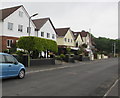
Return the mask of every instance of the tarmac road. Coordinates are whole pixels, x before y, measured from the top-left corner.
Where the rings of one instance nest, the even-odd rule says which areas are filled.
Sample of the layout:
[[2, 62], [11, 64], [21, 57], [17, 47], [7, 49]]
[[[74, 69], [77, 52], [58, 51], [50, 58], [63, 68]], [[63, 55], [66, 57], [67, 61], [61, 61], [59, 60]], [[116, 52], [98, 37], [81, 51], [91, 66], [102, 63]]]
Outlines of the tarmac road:
[[[71, 64], [74, 65], [71, 67], [59, 68], [51, 70], [45, 71], [35, 72], [25, 75], [27, 76], [23, 79], [7, 79], [3, 80], [2, 85], [2, 92], [3, 96], [103, 96], [115, 81], [117, 79], [118, 73], [118, 59], [116, 58], [109, 58], [111, 59], [93, 61], [80, 63], [75, 63]], [[71, 66], [69, 65], [67, 64], [67, 66]]]

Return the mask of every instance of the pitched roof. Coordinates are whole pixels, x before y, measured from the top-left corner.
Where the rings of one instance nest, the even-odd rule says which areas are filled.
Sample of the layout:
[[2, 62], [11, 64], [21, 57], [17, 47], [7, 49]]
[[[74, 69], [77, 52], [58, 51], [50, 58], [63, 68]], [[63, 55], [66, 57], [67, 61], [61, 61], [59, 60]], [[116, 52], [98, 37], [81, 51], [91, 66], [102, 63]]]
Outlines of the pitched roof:
[[55, 31], [56, 32], [55, 28], [50, 18], [39, 18], [41, 19], [36, 19], [32, 20], [36, 27], [37, 32], [39, 30], [40, 30], [43, 25], [49, 20], [52, 26]]
[[74, 35], [75, 39], [76, 40], [78, 36], [80, 33], [81, 32], [76, 32], [72, 31], [73, 35]]
[[58, 36], [65, 36], [67, 32], [70, 28], [57, 28], [56, 31]]
[[80, 33], [81, 32], [76, 32], [72, 31], [75, 38], [75, 41], [79, 35], [80, 35], [80, 36], [83, 42], [83, 39]]
[[48, 18], [42, 18], [40, 19], [36, 19], [32, 20], [35, 25], [37, 30], [38, 30], [50, 19]]
[[0, 12], [0, 16], [1, 14], [0, 19], [0, 20], [4, 20], [6, 18], [14, 12], [19, 8], [23, 6], [21, 5], [19, 6], [17, 6], [9, 8], [1, 9]]
[[81, 37], [86, 37], [88, 33], [89, 32], [87, 32], [83, 30], [80, 32]]

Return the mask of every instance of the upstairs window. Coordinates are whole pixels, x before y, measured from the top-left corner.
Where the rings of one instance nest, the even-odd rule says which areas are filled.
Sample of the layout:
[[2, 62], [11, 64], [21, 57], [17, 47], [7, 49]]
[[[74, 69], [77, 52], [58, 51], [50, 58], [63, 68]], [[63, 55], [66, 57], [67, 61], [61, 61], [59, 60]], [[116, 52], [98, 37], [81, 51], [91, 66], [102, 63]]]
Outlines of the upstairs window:
[[64, 40], [66, 43], [67, 39], [67, 38], [65, 38]]
[[13, 23], [8, 22], [8, 28], [9, 30], [13, 30]]
[[47, 38], [50, 38], [50, 33], [47, 33]]
[[44, 37], [44, 32], [41, 32], [41, 37]]
[[19, 11], [19, 16], [22, 17], [23, 17], [23, 12], [21, 11]]
[[68, 39], [68, 42], [70, 42], [70, 39]]
[[71, 38], [71, 42], [72, 44], [72, 40]]
[[52, 34], [52, 39], [55, 39], [55, 34]]
[[31, 33], [31, 27], [27, 27], [27, 33]]
[[18, 31], [22, 32], [23, 30], [23, 25], [18, 25]]

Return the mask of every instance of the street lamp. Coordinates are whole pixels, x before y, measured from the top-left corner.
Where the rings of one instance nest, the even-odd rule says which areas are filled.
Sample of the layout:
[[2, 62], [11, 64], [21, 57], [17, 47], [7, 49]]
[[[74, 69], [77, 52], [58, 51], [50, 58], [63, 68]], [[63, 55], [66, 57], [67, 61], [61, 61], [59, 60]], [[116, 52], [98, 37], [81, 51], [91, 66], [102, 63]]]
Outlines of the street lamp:
[[33, 15], [29, 17], [29, 22], [28, 33], [30, 37], [31, 30], [30, 23], [30, 19], [35, 16], [39, 14], [37, 13], [35, 14], [33, 14]]

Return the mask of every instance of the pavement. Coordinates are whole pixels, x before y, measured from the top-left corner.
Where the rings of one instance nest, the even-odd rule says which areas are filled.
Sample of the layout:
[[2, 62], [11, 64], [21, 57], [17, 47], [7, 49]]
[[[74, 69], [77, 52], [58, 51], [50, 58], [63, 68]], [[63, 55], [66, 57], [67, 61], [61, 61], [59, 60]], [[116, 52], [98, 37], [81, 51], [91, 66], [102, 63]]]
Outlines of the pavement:
[[[27, 74], [32, 73], [43, 71], [53, 70], [56, 69], [60, 69], [68, 67], [70, 67], [74, 66], [74, 63], [61, 62], [61, 61], [56, 60], [55, 62], [57, 63], [54, 65], [47, 65], [33, 66], [33, 65], [30, 67], [26, 67], [26, 72]], [[75, 61], [75, 63], [83, 64], [86, 62]]]
[[118, 62], [116, 58], [111, 58], [109, 59], [101, 60], [89, 61], [85, 62], [69, 63], [63, 63], [62, 65], [58, 64], [59, 65], [53, 65], [35, 68], [27, 68], [27, 73], [25, 78], [23, 79], [9, 79], [3, 80], [2, 85], [2, 92], [3, 96], [101, 96], [101, 98], [103, 97], [116, 80], [118, 75]]

